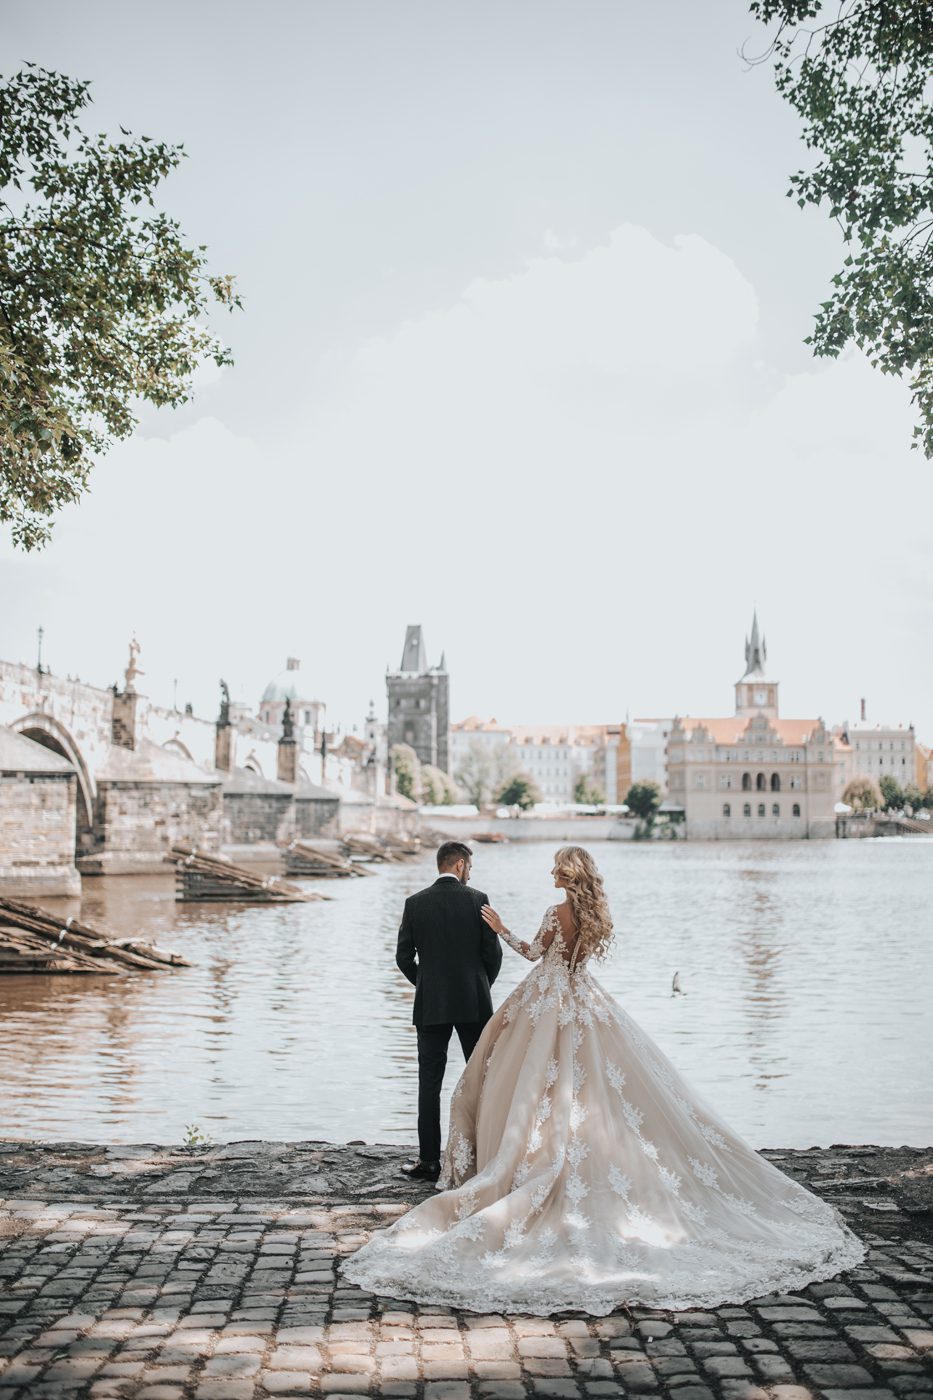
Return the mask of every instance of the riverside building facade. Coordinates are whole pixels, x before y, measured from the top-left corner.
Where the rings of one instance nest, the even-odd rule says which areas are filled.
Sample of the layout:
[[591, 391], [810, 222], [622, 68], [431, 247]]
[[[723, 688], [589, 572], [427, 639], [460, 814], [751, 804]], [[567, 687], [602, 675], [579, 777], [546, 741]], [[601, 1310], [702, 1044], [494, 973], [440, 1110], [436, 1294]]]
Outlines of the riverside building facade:
[[913, 726], [888, 726], [863, 724], [843, 726], [843, 733], [848, 745], [849, 758], [846, 775], [846, 782], [856, 778], [869, 778], [877, 785], [882, 777], [889, 776], [894, 778], [902, 788], [914, 783], [922, 789], [926, 787], [924, 766], [918, 763], [918, 747]]
[[705, 839], [829, 838], [835, 834], [835, 800], [844, 740], [829, 731], [821, 718], [784, 719], [779, 712], [779, 683], [768, 673], [766, 645], [755, 616], [745, 647], [746, 670], [735, 686], [735, 715], [715, 718], [676, 717], [669, 734], [667, 764], [670, 798], [684, 807], [687, 838]]
[[520, 771], [533, 780], [543, 803], [569, 805], [576, 803], [577, 784], [581, 779], [609, 805], [622, 804], [632, 782], [632, 756], [627, 727], [624, 723], [596, 725], [537, 725], [501, 726], [495, 720], [485, 721], [471, 716], [452, 726], [451, 739], [454, 776], [475, 752], [483, 752], [491, 758], [501, 772]]

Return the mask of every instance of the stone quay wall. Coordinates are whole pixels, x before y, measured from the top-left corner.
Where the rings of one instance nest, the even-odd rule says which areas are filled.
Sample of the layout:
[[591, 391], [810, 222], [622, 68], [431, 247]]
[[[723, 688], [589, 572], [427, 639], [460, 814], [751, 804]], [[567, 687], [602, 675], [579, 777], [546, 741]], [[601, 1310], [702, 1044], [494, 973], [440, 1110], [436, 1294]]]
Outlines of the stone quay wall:
[[[340, 802], [338, 798], [328, 799], [303, 798], [299, 795], [294, 802], [294, 834], [299, 837], [311, 838], [316, 837], [328, 837], [337, 835], [340, 829]], [[390, 820], [394, 823], [394, 815]]]
[[179, 842], [188, 842], [214, 849], [219, 847], [223, 831], [223, 806], [221, 782], [209, 784], [148, 783], [137, 785], [126, 783], [99, 783], [95, 806], [95, 848], [82, 859], [81, 866], [86, 873], [131, 873], [161, 865], [170, 846]]
[[225, 844], [249, 846], [263, 844], [274, 846], [289, 839], [294, 833], [294, 801], [291, 792], [275, 793], [254, 792], [228, 793], [223, 798]]
[[11, 773], [0, 773], [0, 887], [10, 896], [28, 898], [35, 892], [67, 896], [80, 893], [80, 879], [74, 865], [77, 789], [76, 777], [66, 774]]
[[846, 1274], [788, 1295], [768, 1295], [709, 1310], [666, 1312], [634, 1306], [600, 1320], [568, 1312], [552, 1318], [461, 1312], [370, 1295], [342, 1282], [337, 1265], [367, 1238], [431, 1192], [398, 1174], [406, 1153], [394, 1147], [248, 1141], [204, 1149], [0, 1142], [0, 1398], [13, 1400], [269, 1400], [273, 1397], [408, 1397], [412, 1400], [523, 1400], [527, 1397], [646, 1397], [650, 1400], [888, 1400], [933, 1394], [933, 1149], [856, 1146], [765, 1151], [763, 1156], [837, 1206], [870, 1248], [865, 1262]]

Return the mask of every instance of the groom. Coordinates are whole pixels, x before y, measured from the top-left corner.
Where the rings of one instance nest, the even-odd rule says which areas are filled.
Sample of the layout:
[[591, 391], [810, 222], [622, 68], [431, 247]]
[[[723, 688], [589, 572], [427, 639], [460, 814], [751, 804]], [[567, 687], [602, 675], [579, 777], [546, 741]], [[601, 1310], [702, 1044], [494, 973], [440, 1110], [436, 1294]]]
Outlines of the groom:
[[401, 1169], [409, 1177], [436, 1182], [440, 1173], [440, 1095], [451, 1032], [456, 1030], [465, 1059], [469, 1059], [484, 1026], [492, 1014], [490, 987], [500, 969], [503, 954], [498, 938], [481, 918], [480, 911], [488, 896], [468, 885], [472, 862], [471, 848], [460, 842], [448, 840], [439, 847], [436, 857], [439, 878], [430, 886], [406, 899], [398, 936], [396, 964], [416, 989], [412, 1021], [417, 1029], [419, 1081], [418, 1110], [419, 1160]]

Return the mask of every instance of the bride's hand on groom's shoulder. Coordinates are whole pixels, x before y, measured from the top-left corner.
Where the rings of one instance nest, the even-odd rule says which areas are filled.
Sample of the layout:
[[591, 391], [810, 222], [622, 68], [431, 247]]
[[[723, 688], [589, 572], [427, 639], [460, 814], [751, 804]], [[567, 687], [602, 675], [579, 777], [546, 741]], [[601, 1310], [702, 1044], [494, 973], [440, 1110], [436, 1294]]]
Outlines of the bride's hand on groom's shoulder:
[[482, 906], [481, 911], [481, 915], [485, 922], [495, 933], [500, 934], [504, 932], [505, 927], [501, 918], [495, 910], [487, 904]]

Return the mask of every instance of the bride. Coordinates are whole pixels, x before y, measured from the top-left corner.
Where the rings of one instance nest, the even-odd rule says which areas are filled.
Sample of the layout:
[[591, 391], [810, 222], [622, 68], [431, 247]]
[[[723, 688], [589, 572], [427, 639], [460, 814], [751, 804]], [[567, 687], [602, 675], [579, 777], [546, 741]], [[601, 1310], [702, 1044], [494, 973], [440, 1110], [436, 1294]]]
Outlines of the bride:
[[800, 1288], [858, 1265], [867, 1251], [836, 1210], [760, 1156], [707, 1105], [650, 1038], [592, 976], [588, 967], [606, 954], [614, 935], [601, 877], [589, 852], [576, 845], [557, 851], [552, 875], [567, 899], [549, 909], [531, 943], [516, 938], [488, 904], [482, 918], [511, 948], [536, 965], [487, 1023], [452, 1097], [448, 1142], [436, 1196], [420, 1203], [387, 1230], [375, 1234], [343, 1267], [345, 1278], [375, 1294], [484, 1312], [521, 1311], [544, 1315], [570, 1309], [600, 1316], [632, 1302], [664, 1310], [714, 1306]]

